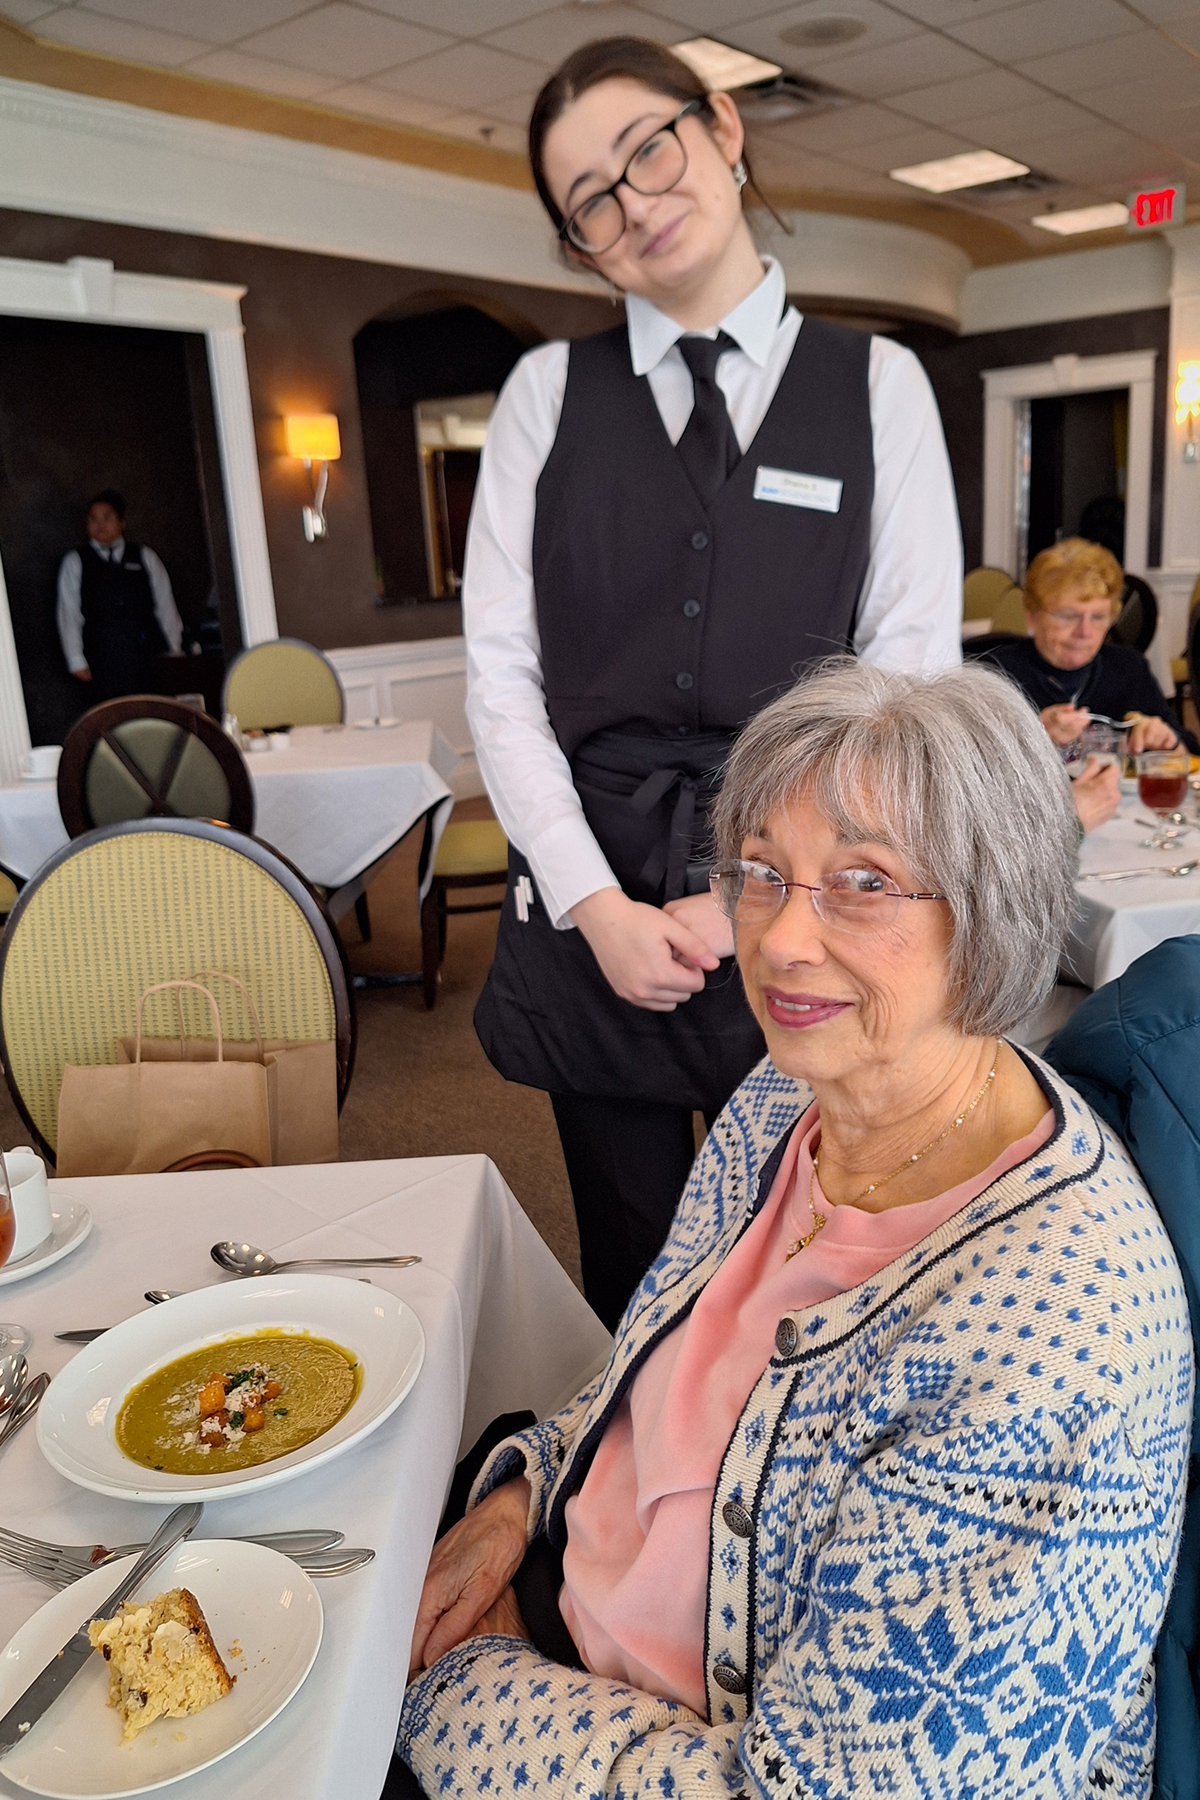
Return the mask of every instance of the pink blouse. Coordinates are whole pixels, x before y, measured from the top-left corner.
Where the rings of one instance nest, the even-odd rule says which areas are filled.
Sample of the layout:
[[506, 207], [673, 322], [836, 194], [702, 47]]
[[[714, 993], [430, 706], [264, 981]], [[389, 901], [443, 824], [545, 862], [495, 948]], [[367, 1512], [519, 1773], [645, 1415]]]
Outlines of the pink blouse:
[[[811, 1147], [820, 1127], [814, 1102], [792, 1135], [769, 1198], [683, 1321], [648, 1357], [604, 1434], [584, 1483], [564, 1509], [568, 1532], [560, 1610], [588, 1670], [682, 1702], [703, 1717], [707, 1712], [703, 1649], [711, 1507], [720, 1462], [742, 1409], [770, 1359], [780, 1316], [818, 1304], [859, 1285], [926, 1237], [1050, 1138], [1053, 1112], [979, 1175], [929, 1200], [874, 1213], [827, 1202], [812, 1171]], [[807, 1200], [811, 1184], [812, 1200], [828, 1221], [810, 1245], [786, 1262], [787, 1245], [813, 1228]]]

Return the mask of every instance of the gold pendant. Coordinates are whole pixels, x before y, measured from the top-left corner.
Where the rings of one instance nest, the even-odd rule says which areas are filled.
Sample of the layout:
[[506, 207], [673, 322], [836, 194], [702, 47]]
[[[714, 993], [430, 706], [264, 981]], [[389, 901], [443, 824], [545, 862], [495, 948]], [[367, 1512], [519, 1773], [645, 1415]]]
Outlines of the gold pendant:
[[791, 1242], [786, 1250], [785, 1263], [791, 1260], [812, 1241], [826, 1222], [826, 1215], [820, 1214], [813, 1212], [814, 1224], [813, 1229], [806, 1235]]

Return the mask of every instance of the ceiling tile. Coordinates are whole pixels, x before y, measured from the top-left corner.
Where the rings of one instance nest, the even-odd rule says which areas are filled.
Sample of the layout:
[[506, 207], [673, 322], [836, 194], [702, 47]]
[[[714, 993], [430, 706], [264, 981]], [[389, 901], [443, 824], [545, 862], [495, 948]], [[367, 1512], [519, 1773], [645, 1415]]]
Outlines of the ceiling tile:
[[203, 42], [172, 33], [146, 28], [73, 8], [56, 11], [38, 20], [37, 36], [124, 60], [171, 67], [184, 63], [209, 48]]
[[268, 93], [303, 99], [311, 97], [329, 85], [329, 76], [226, 49], [210, 51], [185, 65], [187, 73]]
[[1179, 68], [1180, 52], [1153, 30], [1145, 29], [1115, 38], [1031, 59], [1014, 59], [1014, 66], [1033, 79], [1072, 98], [1080, 98], [1092, 90], [1147, 76], [1169, 76]]
[[515, 127], [480, 114], [467, 112], [441, 118], [435, 127], [438, 134], [460, 137], [495, 148], [522, 154], [526, 147], [525, 134]]
[[752, 147], [752, 164], [756, 178], [770, 188], [809, 189], [819, 193], [868, 193], [878, 196], [895, 187], [885, 176], [822, 156], [799, 155], [791, 146], [756, 139]]
[[1138, 11], [1153, 23], [1164, 25], [1173, 30], [1176, 21], [1200, 15], [1200, 0], [1139, 0]]
[[482, 35], [549, 9], [548, 0], [361, 0], [374, 9], [399, 18], [466, 37]]
[[763, 4], [758, 0], [640, 0], [640, 9], [667, 19], [684, 28], [679, 35], [710, 34], [732, 41], [730, 34], [760, 16], [780, 10], [776, 0]]
[[838, 154], [846, 147], [852, 148], [895, 136], [906, 129], [907, 121], [887, 109], [866, 103], [839, 107], [812, 117], [802, 116], [764, 128], [771, 137], [792, 145], [799, 151], [817, 154]]
[[580, 46], [600, 36], [637, 36], [670, 43], [686, 35], [677, 24], [627, 5], [605, 5], [599, 15], [595, 7], [566, 4], [489, 35], [485, 39], [489, 45], [554, 66]]
[[491, 118], [520, 127], [523, 133], [526, 132], [536, 96], [537, 89], [530, 90], [487, 103], [487, 114]]
[[20, 24], [28, 24], [56, 10], [55, 4], [47, 4], [45, 0], [0, 0], [0, 14]]
[[[1194, 16], [1173, 21], [1164, 27], [1174, 38], [1200, 52], [1200, 8]], [[1200, 69], [1197, 73], [1198, 86], [1200, 84]]]
[[92, 10], [146, 26], [180, 33], [213, 44], [229, 43], [253, 31], [269, 27], [310, 10], [306, 0], [82, 0], [81, 10]]
[[974, 146], [971, 140], [931, 128], [924, 128], [868, 145], [847, 148], [839, 153], [839, 160], [885, 173], [894, 167], [905, 167], [946, 156], [954, 155]]
[[1104, 117], [1143, 133], [1153, 134], [1161, 120], [1169, 118], [1171, 113], [1193, 101], [1200, 88], [1195, 65], [1181, 59], [1179, 65], [1169, 76], [1143, 77], [1088, 92], [1085, 97], [1087, 106]]
[[959, 21], [947, 27], [951, 34], [980, 52], [1006, 63], [1127, 34], [1136, 19], [1115, 0], [1034, 0], [982, 18]]
[[380, 84], [427, 100], [443, 102], [451, 109], [483, 107], [496, 100], [540, 86], [549, 70], [486, 45], [464, 42], [405, 66], [384, 77]]
[[1035, 140], [1060, 136], [1074, 130], [1093, 129], [1097, 123], [1095, 115], [1065, 99], [1055, 96], [1046, 96], [1027, 105], [1004, 109], [995, 113], [982, 113], [972, 122], [972, 131], [983, 145], [1028, 162], [1025, 146]]
[[285, 24], [246, 37], [239, 47], [280, 61], [326, 73], [331, 81], [353, 79], [372, 74], [433, 51], [448, 42], [447, 36], [339, 1], [333, 1]]
[[983, 70], [988, 66], [983, 59], [964, 46], [930, 32], [923, 32], [887, 46], [846, 55], [822, 63], [821, 79], [862, 98], [879, 98], [922, 87], [939, 80], [949, 80]]
[[972, 135], [976, 135], [974, 123], [981, 114], [1027, 106], [1044, 97], [1036, 86], [1005, 69], [985, 69], [963, 78], [905, 92], [891, 100], [895, 110], [932, 124], [972, 122]]
[[446, 107], [390, 91], [368, 82], [356, 82], [325, 90], [320, 96], [321, 104], [386, 120], [392, 123], [424, 127], [446, 116]]
[[1014, 0], [888, 0], [897, 12], [921, 22], [937, 28], [946, 28], [960, 21], [973, 20], [1012, 6]]
[[[860, 53], [917, 33], [920, 27], [877, 0], [806, 0], [805, 4], [792, 6], [742, 24], [731, 24], [722, 35], [736, 45], [797, 70], [820, 69], [827, 62], [850, 53]], [[833, 13], [858, 19], [867, 30], [851, 43], [819, 47], [789, 43], [779, 35], [814, 17], [826, 17]]]
[[1154, 174], [1167, 153], [1159, 146], [1114, 128], [1101, 126], [1090, 132], [1072, 133], [1060, 138], [1035, 141], [1028, 146], [1030, 160], [1039, 170], [1064, 180], [1132, 184]]

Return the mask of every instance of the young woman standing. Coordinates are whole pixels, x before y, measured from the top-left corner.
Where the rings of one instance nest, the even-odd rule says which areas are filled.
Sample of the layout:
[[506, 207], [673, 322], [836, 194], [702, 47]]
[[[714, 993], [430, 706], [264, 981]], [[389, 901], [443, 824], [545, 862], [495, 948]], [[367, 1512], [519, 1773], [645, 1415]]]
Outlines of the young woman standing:
[[961, 548], [954, 494], [935, 401], [915, 357], [893, 343], [801, 316], [788, 304], [782, 269], [755, 249], [742, 209], [743, 130], [735, 105], [658, 44], [611, 38], [577, 50], [541, 90], [530, 123], [530, 156], [537, 188], [569, 255], [624, 294], [627, 323], [592, 338], [546, 344], [521, 359], [497, 403], [483, 457], [464, 570], [469, 715], [488, 792], [513, 847], [494, 965], [475, 1014], [482, 1045], [502, 1075], [550, 1092], [571, 1182], [588, 1301], [611, 1328], [662, 1242], [693, 1158], [693, 1111], [712, 1119], [764, 1048], [735, 974], [731, 929], [707, 894], [707, 811], [734, 735], [813, 660], [844, 649], [893, 668], [936, 668], [959, 660]]

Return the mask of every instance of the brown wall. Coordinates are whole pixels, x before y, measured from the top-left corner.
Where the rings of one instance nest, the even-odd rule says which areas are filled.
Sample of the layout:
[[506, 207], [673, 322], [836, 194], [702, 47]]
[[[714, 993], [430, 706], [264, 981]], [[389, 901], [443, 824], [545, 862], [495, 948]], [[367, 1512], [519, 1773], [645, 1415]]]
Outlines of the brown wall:
[[[268, 539], [280, 631], [327, 648], [447, 634], [459, 630], [457, 607], [450, 604], [378, 606], [353, 352], [353, 337], [369, 321], [429, 295], [431, 307], [477, 298], [484, 306], [499, 306], [529, 340], [586, 334], [612, 324], [613, 311], [604, 299], [201, 237], [0, 209], [0, 255], [61, 263], [72, 256], [108, 257], [118, 270], [245, 285], [242, 311]], [[302, 534], [299, 509], [308, 496], [304, 468], [282, 454], [281, 417], [288, 412], [336, 412], [341, 426], [342, 458], [331, 467], [327, 506], [331, 534], [325, 542], [309, 546]]]

